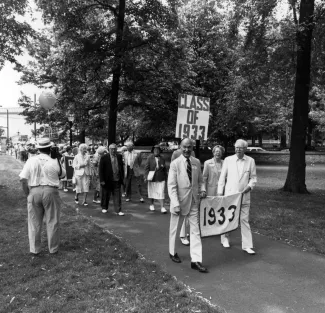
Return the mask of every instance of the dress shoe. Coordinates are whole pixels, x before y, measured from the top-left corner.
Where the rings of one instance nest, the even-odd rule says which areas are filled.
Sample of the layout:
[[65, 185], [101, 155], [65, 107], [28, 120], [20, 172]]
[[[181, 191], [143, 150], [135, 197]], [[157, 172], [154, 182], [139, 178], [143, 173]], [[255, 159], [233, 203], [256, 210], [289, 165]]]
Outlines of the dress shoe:
[[131, 200], [128, 198], [124, 201], [129, 202]]
[[230, 246], [229, 242], [223, 242], [221, 243], [224, 248], [230, 248]]
[[180, 240], [183, 245], [187, 246], [191, 245], [190, 244], [189, 240], [185, 237], [180, 237]]
[[164, 207], [162, 208], [161, 209], [161, 213], [166, 214], [167, 212], [167, 211]]
[[68, 189], [64, 188], [66, 189], [63, 189], [64, 192], [68, 192]]
[[75, 198], [75, 203], [78, 204], [79, 204], [78, 198]]
[[85, 202], [81, 205], [86, 206], [88, 206], [88, 204], [89, 203]]
[[250, 248], [247, 248], [243, 249], [243, 251], [250, 255], [255, 255], [256, 254], [254, 250]]
[[181, 263], [182, 262], [178, 255], [177, 254], [176, 252], [175, 255], [173, 255], [169, 254], [170, 257], [173, 262], [177, 263]]
[[208, 272], [207, 268], [203, 267], [201, 263], [199, 262], [191, 262], [191, 268], [195, 270], [198, 270], [199, 272], [206, 273]]
[[150, 205], [149, 209], [151, 210], [149, 211], [155, 211], [154, 205]]
[[119, 213], [115, 213], [120, 216], [124, 216], [126, 214], [122, 212], [117, 212]]
[[107, 213], [107, 210], [106, 209], [102, 209], [102, 213]]

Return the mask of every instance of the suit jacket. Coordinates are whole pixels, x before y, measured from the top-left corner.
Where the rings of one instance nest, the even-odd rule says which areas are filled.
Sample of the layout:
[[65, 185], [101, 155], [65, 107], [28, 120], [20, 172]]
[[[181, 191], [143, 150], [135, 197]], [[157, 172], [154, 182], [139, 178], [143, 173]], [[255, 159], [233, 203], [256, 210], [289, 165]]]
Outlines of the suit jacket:
[[[78, 153], [74, 158], [73, 162], [74, 172], [75, 176], [81, 176], [85, 173], [86, 175], [90, 175], [91, 174], [90, 163], [90, 158], [87, 154], [85, 160], [82, 155]], [[88, 166], [80, 168], [80, 165], [84, 165], [86, 164]]]
[[[100, 158], [99, 169], [99, 174], [100, 182], [105, 182], [105, 184], [103, 187], [107, 189], [112, 187], [113, 183], [113, 172], [110, 154], [109, 153], [104, 155]], [[121, 155], [117, 154], [117, 156], [116, 154], [119, 171], [119, 182], [123, 185], [124, 171], [122, 157]]]
[[[140, 173], [140, 168], [142, 161], [141, 154], [138, 152], [134, 152], [136, 151], [132, 150], [131, 167], [132, 169], [133, 167], [134, 175], [136, 176], [140, 176], [141, 172]], [[130, 152], [129, 151], [125, 151], [123, 155], [124, 164], [124, 168], [125, 178], [127, 174], [128, 157]]]
[[[255, 186], [257, 181], [256, 171], [256, 167], [254, 159], [244, 154], [244, 165], [242, 174], [240, 176], [237, 169], [237, 155], [233, 155], [225, 158], [222, 169], [218, 184], [218, 193], [226, 195], [234, 194], [243, 191], [248, 184], [252, 190]], [[244, 194], [242, 204], [250, 204], [250, 191], [249, 193]]]
[[199, 160], [191, 156], [190, 159], [192, 167], [192, 183], [190, 183], [185, 162], [183, 156], [178, 157], [178, 158], [171, 162], [170, 167], [168, 178], [168, 192], [170, 199], [170, 211], [175, 214], [174, 208], [178, 206], [180, 207], [180, 215], [187, 215], [190, 211], [193, 202], [197, 205], [197, 209], [199, 204], [199, 191], [205, 191], [205, 187], [203, 183], [201, 169], [201, 165]]
[[223, 163], [223, 161], [221, 161], [221, 165], [219, 169], [217, 165], [215, 162], [214, 158], [213, 158], [208, 160], [204, 162], [203, 177], [203, 182], [205, 186], [207, 192], [207, 196], [217, 196], [218, 181], [221, 173], [221, 167]]
[[158, 162], [158, 170], [157, 167], [156, 159], [153, 153], [147, 159], [145, 166], [145, 177], [148, 177], [149, 171], [155, 171], [155, 174], [153, 178], [152, 182], [161, 182], [166, 180], [167, 178], [167, 171], [165, 163], [165, 160], [161, 155]]

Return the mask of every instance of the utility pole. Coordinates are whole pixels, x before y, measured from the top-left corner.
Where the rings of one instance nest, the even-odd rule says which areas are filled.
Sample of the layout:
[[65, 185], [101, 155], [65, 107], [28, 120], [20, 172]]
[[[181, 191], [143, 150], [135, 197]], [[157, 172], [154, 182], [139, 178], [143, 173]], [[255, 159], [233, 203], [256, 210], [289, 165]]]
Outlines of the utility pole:
[[34, 94], [34, 108], [35, 106], [34, 111], [35, 112], [34, 119], [34, 131], [35, 141], [36, 139], [36, 94]]

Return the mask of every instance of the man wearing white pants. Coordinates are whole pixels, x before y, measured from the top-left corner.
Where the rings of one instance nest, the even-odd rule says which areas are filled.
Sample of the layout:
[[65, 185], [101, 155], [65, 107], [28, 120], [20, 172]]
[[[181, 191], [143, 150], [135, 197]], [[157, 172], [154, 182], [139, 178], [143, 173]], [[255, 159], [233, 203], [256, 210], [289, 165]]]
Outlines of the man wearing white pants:
[[168, 192], [170, 199], [170, 209], [171, 215], [169, 237], [169, 252], [171, 260], [177, 263], [181, 263], [181, 260], [177, 254], [175, 249], [176, 237], [179, 221], [183, 222], [184, 219], [187, 215], [190, 225], [190, 244], [191, 268], [205, 274], [207, 270], [202, 264], [202, 246], [198, 221], [199, 197], [199, 192], [201, 197], [206, 197], [205, 188], [203, 184], [201, 169], [201, 165], [199, 160], [191, 156], [191, 153], [193, 149], [193, 144], [191, 140], [187, 138], [181, 142], [182, 155], [172, 162], [171, 161], [168, 179]]
[[[235, 155], [228, 157], [224, 160], [220, 177], [218, 183], [218, 196], [235, 194], [242, 191], [243, 195], [240, 219], [241, 227], [242, 245], [242, 249], [250, 255], [254, 255], [252, 235], [249, 223], [250, 197], [250, 192], [255, 187], [257, 180], [256, 171], [256, 167], [254, 159], [246, 155], [245, 154], [248, 145], [246, 141], [240, 139], [235, 142]], [[221, 236], [221, 244], [226, 248], [230, 248], [229, 237], [229, 233]]]

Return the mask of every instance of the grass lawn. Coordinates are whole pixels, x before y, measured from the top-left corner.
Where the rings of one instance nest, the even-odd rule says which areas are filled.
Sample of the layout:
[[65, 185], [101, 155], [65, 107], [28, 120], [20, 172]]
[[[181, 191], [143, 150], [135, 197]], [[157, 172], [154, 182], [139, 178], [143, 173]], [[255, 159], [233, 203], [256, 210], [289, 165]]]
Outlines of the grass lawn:
[[280, 188], [283, 187], [286, 177], [287, 169], [283, 167], [259, 167], [257, 171], [258, 179], [258, 183], [256, 188], [252, 194], [251, 211], [250, 218], [253, 231], [273, 238], [277, 240], [281, 240], [291, 245], [302, 248], [304, 250], [325, 254], [325, 169], [319, 166], [317, 167], [310, 167], [307, 169], [306, 184], [310, 194], [293, 194], [281, 191]]
[[43, 233], [43, 251], [40, 256], [30, 256], [28, 246], [26, 198], [21, 190], [17, 177], [17, 171], [6, 170], [1, 172], [0, 179], [0, 205], [1, 209], [0, 222], [0, 313], [19, 312], [29, 313], [44, 312], [106, 312], [110, 313], [127, 312], [151, 312], [222, 312], [217, 308], [211, 306], [182, 284], [174, 280], [172, 276], [162, 271], [160, 267], [141, 258], [135, 251], [120, 240], [101, 229], [69, 207], [63, 209], [61, 220], [61, 227], [62, 231], [60, 251], [58, 255], [48, 255], [45, 239], [45, 233]]

